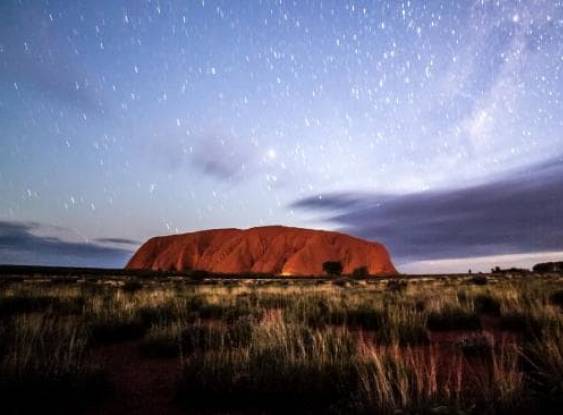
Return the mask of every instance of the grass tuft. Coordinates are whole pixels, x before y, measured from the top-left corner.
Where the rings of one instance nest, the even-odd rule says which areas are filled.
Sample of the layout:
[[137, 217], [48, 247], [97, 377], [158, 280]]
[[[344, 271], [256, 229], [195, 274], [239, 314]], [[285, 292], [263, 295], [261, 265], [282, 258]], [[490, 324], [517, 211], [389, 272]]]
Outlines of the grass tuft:
[[450, 308], [446, 308], [439, 312], [432, 312], [428, 315], [427, 328], [432, 331], [443, 331], [466, 330], [481, 330], [481, 325], [479, 317], [475, 312], [466, 311], [461, 308], [452, 307]]

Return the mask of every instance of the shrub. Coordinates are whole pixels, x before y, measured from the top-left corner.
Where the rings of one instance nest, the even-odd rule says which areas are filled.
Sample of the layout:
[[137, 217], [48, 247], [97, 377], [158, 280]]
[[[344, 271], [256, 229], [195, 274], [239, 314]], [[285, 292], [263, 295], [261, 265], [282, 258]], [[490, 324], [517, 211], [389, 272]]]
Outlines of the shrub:
[[42, 296], [36, 296], [18, 295], [16, 296], [12, 296], [0, 297], [0, 316], [20, 313], [44, 311], [51, 305], [58, 300], [54, 297]]
[[513, 313], [502, 314], [499, 321], [499, 329], [501, 330], [517, 332], [523, 332], [527, 330], [529, 323], [528, 316], [518, 312], [511, 312]]
[[52, 303], [52, 309], [53, 313], [57, 314], [66, 315], [79, 315], [83, 313], [86, 305], [86, 301], [84, 297], [79, 297], [62, 298]]
[[560, 290], [555, 292], [550, 295], [549, 300], [551, 304], [556, 305], [562, 308], [563, 308], [563, 290]]
[[141, 352], [146, 356], [152, 358], [174, 358], [180, 355], [180, 348], [179, 343], [176, 338], [172, 338], [167, 336], [154, 336], [145, 337], [140, 345]]
[[181, 347], [184, 354], [192, 354], [196, 352], [210, 351], [218, 349], [222, 346], [225, 332], [222, 328], [213, 327], [207, 324], [194, 324], [187, 327], [181, 334]]
[[204, 303], [199, 306], [197, 311], [200, 318], [205, 319], [218, 319], [216, 320], [222, 319], [226, 309], [228, 309], [228, 306], [224, 306], [219, 304]]
[[190, 276], [190, 278], [196, 281], [201, 281], [209, 277], [210, 276], [209, 272], [208, 272], [204, 270], [194, 270], [189, 274]]
[[462, 289], [457, 292], [457, 296], [458, 302], [462, 305], [467, 305], [469, 302], [470, 304], [470, 296], [465, 289]]
[[380, 328], [382, 323], [382, 313], [368, 304], [360, 304], [354, 307], [346, 307], [340, 304], [330, 304], [326, 299], [321, 299], [310, 305], [304, 310], [299, 310], [304, 314], [301, 315], [293, 310], [289, 310], [284, 313], [287, 322], [304, 322], [309, 327], [318, 329], [330, 326], [344, 326], [374, 331]]
[[397, 292], [402, 292], [406, 290], [407, 288], [408, 282], [405, 280], [389, 280], [387, 284], [387, 290]]
[[276, 293], [276, 294], [263, 293], [259, 296], [255, 296], [257, 306], [268, 309], [277, 308], [288, 306], [289, 303], [293, 301], [293, 299], [286, 295]]
[[185, 307], [188, 312], [198, 312], [200, 309], [208, 304], [205, 298], [199, 295], [190, 295], [185, 298]]
[[247, 304], [242, 303], [231, 305], [212, 304], [208, 303], [201, 306], [198, 311], [200, 318], [204, 319], [221, 320], [228, 322], [234, 322], [243, 317], [249, 317], [259, 321], [263, 313], [263, 310], [256, 307], [253, 307]]
[[481, 330], [481, 325], [480, 320], [477, 314], [472, 312], [468, 312], [458, 308], [448, 308], [438, 312], [433, 312], [428, 315], [427, 326], [428, 329], [434, 331], [470, 330]]
[[219, 408], [244, 411], [252, 409], [258, 413], [265, 411], [285, 411], [314, 413], [327, 411], [350, 400], [352, 391], [356, 390], [358, 382], [354, 356], [355, 347], [347, 341], [348, 337], [327, 333], [321, 335], [302, 326], [287, 325], [278, 327], [271, 331], [264, 329], [257, 333], [245, 349], [219, 349], [205, 353], [196, 354], [185, 360], [178, 398], [190, 407]]
[[121, 291], [128, 293], [133, 293], [137, 292], [143, 288], [143, 284], [139, 281], [130, 279], [131, 280], [127, 280], [121, 287]]
[[524, 369], [530, 381], [529, 386], [536, 399], [538, 413], [559, 413], [560, 409], [563, 404], [563, 384], [561, 380], [563, 379], [563, 337], [559, 327], [556, 332], [552, 332], [544, 339], [537, 338], [525, 343], [523, 353], [524, 357]]
[[555, 319], [543, 317], [535, 317], [531, 315], [519, 313], [512, 313], [501, 316], [498, 329], [508, 331], [517, 332], [525, 334], [525, 341], [542, 339], [552, 334], [553, 330], [559, 325], [559, 321]]
[[473, 277], [469, 280], [475, 285], [486, 285], [488, 282], [488, 280], [486, 276], [482, 275], [478, 275]]
[[162, 324], [178, 320], [180, 317], [179, 310], [176, 310], [173, 304], [161, 304], [157, 306], [144, 306], [139, 308], [137, 312], [137, 316], [142, 322], [146, 327], [156, 324]]
[[180, 342], [178, 326], [153, 326], [143, 339], [140, 345], [140, 349], [143, 354], [148, 357], [161, 358], [173, 358], [179, 356], [180, 352]]
[[316, 362], [309, 362], [304, 359], [284, 361], [276, 357], [277, 350], [266, 350], [252, 353], [248, 356], [233, 354], [226, 354], [215, 357], [211, 354], [190, 359], [184, 370], [179, 392], [179, 399], [190, 407], [216, 408], [245, 410], [255, 410], [260, 413], [265, 410], [277, 413], [289, 410], [295, 413], [308, 413], [325, 412], [339, 403], [343, 406], [350, 397], [348, 392], [357, 387], [357, 373], [352, 361], [327, 361], [320, 364]]
[[89, 359], [87, 332], [74, 323], [60, 324], [60, 320], [50, 314], [29, 316], [25, 315], [15, 317], [8, 330], [0, 330], [0, 345], [5, 341], [2, 359], [0, 359], [0, 397], [2, 404], [2, 413], [11, 414], [38, 413], [78, 413], [87, 406], [94, 404], [109, 393], [109, 385], [103, 371]]
[[106, 320], [96, 321], [90, 324], [91, 339], [96, 343], [109, 343], [133, 340], [143, 337], [148, 327], [139, 319], [124, 320], [114, 319], [116, 320], [108, 319]]
[[415, 303], [415, 311], [420, 313], [424, 311], [426, 307], [426, 300], [424, 299], [417, 299]]
[[381, 312], [376, 310], [371, 307], [367, 305], [361, 305], [360, 307], [346, 311], [342, 319], [345, 321], [347, 326], [360, 327], [366, 330], [377, 330], [381, 327], [383, 318]]
[[460, 348], [463, 353], [466, 357], [485, 357], [490, 355], [493, 349], [493, 344], [490, 338], [486, 336], [477, 336], [479, 337], [464, 338], [456, 343], [456, 346]]
[[475, 296], [474, 301], [474, 307], [477, 313], [495, 315], [499, 315], [501, 307], [500, 303], [497, 299], [490, 295], [486, 294]]
[[352, 276], [356, 278], [365, 278], [365, 277], [369, 276], [368, 266], [362, 266], [354, 269], [352, 273]]
[[327, 261], [323, 263], [323, 270], [327, 275], [332, 276], [336, 276], [341, 275], [342, 271], [343, 271], [343, 267], [340, 261]]
[[428, 344], [429, 340], [428, 332], [422, 322], [410, 321], [399, 321], [395, 322], [385, 322], [376, 333], [375, 341], [380, 344], [389, 345], [409, 346], [414, 345], [421, 345]]
[[546, 263], [541, 263], [534, 265], [533, 270], [534, 272], [543, 273], [553, 272], [554, 273], [559, 272], [563, 272], [563, 262], [548, 262]]
[[293, 308], [286, 310], [284, 314], [287, 322], [304, 322], [309, 326], [315, 328], [321, 328], [331, 324], [335, 324], [339, 325], [344, 324], [345, 318], [345, 314], [340, 310], [334, 310], [330, 303], [326, 299], [322, 298], [314, 302], [313, 300], [303, 308]]
[[238, 348], [249, 344], [252, 338], [252, 324], [248, 321], [243, 320], [227, 327], [227, 328], [215, 326], [207, 324], [194, 324], [189, 326], [182, 332], [180, 341], [182, 350], [185, 354], [201, 353], [214, 350]]
[[103, 370], [96, 368], [89, 368], [82, 371], [56, 374], [50, 373], [24, 373], [16, 375], [4, 372], [0, 382], [0, 398], [2, 402], [3, 413], [12, 414], [59, 413], [63, 414], [79, 413], [94, 408], [111, 393], [112, 388]]

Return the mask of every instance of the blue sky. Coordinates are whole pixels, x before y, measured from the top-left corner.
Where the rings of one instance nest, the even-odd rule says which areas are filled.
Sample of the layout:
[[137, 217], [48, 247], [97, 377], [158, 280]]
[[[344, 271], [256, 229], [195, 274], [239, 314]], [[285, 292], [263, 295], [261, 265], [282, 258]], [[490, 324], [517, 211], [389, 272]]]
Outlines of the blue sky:
[[153, 235], [213, 228], [280, 224], [341, 230], [386, 243], [400, 269], [413, 272], [485, 269], [497, 260], [524, 266], [544, 258], [563, 257], [563, 160], [563, 80], [563, 5], [558, 1], [415, 1], [405, 2], [383, 1], [5, 1], [0, 8], [0, 263], [38, 263], [121, 267], [138, 243]]

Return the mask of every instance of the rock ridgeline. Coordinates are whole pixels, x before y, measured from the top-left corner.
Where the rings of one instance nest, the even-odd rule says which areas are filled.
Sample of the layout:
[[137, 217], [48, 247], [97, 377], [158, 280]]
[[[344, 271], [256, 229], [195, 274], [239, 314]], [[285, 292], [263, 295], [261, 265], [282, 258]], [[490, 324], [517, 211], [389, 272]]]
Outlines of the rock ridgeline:
[[244, 273], [264, 273], [292, 276], [323, 275], [323, 263], [327, 261], [339, 261], [343, 266], [342, 274], [352, 274], [355, 270], [363, 267], [371, 275], [391, 275], [397, 272], [386, 249], [382, 244], [353, 237], [342, 233], [280, 226], [268, 226], [245, 229], [222, 229], [201, 231], [177, 235], [163, 236], [151, 238], [140, 247], [125, 267], [128, 269], [175, 270], [202, 270], [215, 273], [239, 274]]

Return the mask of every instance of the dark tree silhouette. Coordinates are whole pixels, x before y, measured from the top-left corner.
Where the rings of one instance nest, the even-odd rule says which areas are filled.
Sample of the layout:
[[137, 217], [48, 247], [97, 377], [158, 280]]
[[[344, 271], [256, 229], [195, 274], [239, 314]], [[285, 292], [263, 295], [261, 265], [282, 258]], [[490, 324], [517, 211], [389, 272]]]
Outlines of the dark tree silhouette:
[[329, 275], [341, 275], [342, 271], [343, 271], [343, 267], [340, 261], [327, 261], [323, 263], [323, 271], [324, 271]]
[[563, 272], [563, 261], [561, 262], [551, 262], [541, 263], [534, 265], [533, 270], [535, 272], [540, 272], [538, 273], [547, 272]]
[[355, 277], [359, 278], [368, 276], [369, 274], [368, 268], [365, 266], [361, 266], [354, 269], [352, 274], [354, 278]]

